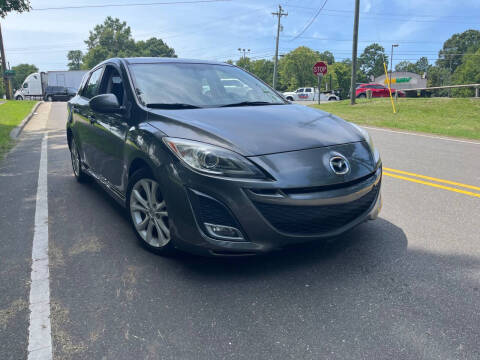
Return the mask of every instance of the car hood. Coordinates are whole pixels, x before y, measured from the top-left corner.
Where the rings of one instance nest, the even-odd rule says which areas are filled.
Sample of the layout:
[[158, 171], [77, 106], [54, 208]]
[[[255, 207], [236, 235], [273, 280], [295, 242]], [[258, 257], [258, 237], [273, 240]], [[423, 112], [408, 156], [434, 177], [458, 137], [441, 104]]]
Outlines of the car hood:
[[349, 123], [331, 114], [301, 105], [288, 104], [284, 105], [253, 106], [172, 110], [149, 109], [148, 122], [167, 136], [183, 138], [209, 143], [228, 148], [245, 156], [256, 156], [350, 143], [364, 140], [362, 135]]

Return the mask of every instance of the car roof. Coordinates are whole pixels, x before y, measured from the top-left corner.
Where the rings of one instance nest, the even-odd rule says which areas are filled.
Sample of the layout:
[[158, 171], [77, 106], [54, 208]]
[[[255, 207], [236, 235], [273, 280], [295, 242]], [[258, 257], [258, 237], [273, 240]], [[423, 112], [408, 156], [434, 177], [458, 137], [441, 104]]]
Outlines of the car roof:
[[128, 65], [135, 64], [143, 64], [166, 63], [183, 63], [208, 64], [221, 65], [225, 65], [232, 66], [227, 63], [214, 61], [210, 60], [190, 59], [179, 58], [159, 57], [132, 57], [130, 58], [117, 58], [106, 60], [105, 62], [113, 61], [118, 62], [123, 62]]

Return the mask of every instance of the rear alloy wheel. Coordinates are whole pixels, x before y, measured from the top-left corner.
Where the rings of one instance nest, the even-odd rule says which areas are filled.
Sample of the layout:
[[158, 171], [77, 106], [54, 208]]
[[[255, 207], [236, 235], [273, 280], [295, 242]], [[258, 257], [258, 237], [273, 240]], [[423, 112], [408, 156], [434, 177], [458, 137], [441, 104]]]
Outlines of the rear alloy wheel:
[[70, 148], [72, 166], [73, 172], [75, 177], [78, 182], [85, 182], [87, 179], [87, 174], [84, 173], [82, 169], [82, 165], [77, 145], [74, 138], [72, 137]]
[[135, 173], [131, 181], [128, 192], [127, 201], [130, 219], [137, 237], [145, 247], [157, 253], [165, 254], [170, 253], [173, 249], [169, 225], [169, 219], [166, 202], [160, 191], [158, 182], [151, 177], [146, 170], [142, 169]]
[[53, 97], [49, 95], [48, 97], [47, 95], [46, 101], [48, 102], [52, 102], [53, 101]]
[[366, 98], [366, 94], [362, 93], [358, 95], [357, 98]]

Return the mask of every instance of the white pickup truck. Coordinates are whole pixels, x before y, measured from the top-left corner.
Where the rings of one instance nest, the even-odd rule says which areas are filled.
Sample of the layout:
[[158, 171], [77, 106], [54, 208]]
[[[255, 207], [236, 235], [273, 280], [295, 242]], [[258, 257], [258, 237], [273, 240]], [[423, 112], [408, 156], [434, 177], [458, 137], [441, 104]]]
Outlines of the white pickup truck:
[[[286, 99], [290, 101], [299, 101], [306, 100], [313, 101], [318, 100], [319, 93], [317, 89], [312, 87], [307, 87], [303, 88], [299, 88], [294, 92], [284, 92], [283, 94]], [[320, 101], [337, 101], [341, 99], [338, 96], [331, 92], [329, 93], [320, 93]]]

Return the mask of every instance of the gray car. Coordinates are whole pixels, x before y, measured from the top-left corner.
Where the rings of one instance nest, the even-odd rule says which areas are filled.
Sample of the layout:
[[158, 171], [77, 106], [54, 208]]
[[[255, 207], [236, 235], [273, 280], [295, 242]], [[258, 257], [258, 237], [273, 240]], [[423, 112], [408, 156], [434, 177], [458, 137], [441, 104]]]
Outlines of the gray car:
[[[278, 93], [254, 76], [235, 66], [207, 61], [158, 58], [109, 59], [94, 68], [86, 75], [77, 94], [68, 104], [67, 135], [74, 175], [81, 182], [93, 177], [126, 209], [136, 236], [146, 248], [165, 255], [176, 249], [217, 256], [259, 254], [291, 244], [321, 240], [338, 235], [367, 220], [376, 218], [381, 208], [380, 192], [382, 171], [379, 154], [366, 131], [329, 113], [285, 101]], [[234, 84], [240, 84], [242, 91], [237, 91]]]

